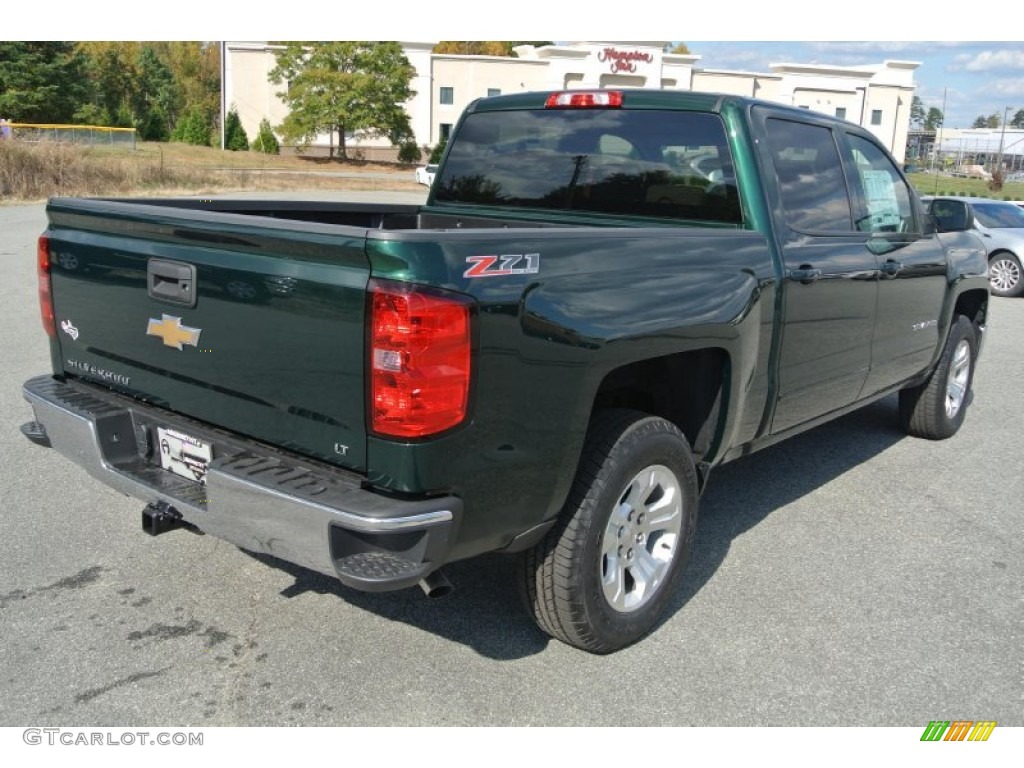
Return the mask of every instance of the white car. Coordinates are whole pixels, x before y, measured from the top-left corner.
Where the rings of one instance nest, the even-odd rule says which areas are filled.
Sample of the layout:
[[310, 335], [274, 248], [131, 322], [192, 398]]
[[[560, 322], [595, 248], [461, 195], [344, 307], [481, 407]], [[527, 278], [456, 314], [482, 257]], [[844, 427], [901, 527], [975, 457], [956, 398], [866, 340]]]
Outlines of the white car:
[[437, 164], [428, 164], [428, 165], [417, 168], [415, 172], [415, 178], [418, 183], [429, 187], [433, 182], [438, 166]]
[[990, 290], [996, 296], [1012, 297], [1024, 295], [1024, 269], [1021, 264], [1024, 257], [1024, 210], [1015, 203], [984, 198], [962, 197], [925, 197], [925, 201], [930, 214], [935, 218], [939, 231], [971, 231], [981, 239], [988, 253]]

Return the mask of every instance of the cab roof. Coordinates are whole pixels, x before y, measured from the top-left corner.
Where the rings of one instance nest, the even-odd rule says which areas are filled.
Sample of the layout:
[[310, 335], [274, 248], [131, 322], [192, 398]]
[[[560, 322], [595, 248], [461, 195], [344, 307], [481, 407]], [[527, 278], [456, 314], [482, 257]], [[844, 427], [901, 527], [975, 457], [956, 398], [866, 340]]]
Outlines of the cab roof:
[[[647, 89], [629, 89], [609, 88], [600, 90], [617, 91], [623, 94], [622, 109], [671, 109], [714, 112], [720, 111], [721, 104], [724, 99], [753, 102], [753, 100], [723, 94], [685, 91], [670, 91]], [[471, 103], [467, 108], [467, 112], [488, 112], [492, 111], [544, 109], [547, 99], [552, 94], [565, 92], [564, 91], [534, 91], [479, 99]], [[600, 89], [572, 89], [572, 92], [596, 91]]]

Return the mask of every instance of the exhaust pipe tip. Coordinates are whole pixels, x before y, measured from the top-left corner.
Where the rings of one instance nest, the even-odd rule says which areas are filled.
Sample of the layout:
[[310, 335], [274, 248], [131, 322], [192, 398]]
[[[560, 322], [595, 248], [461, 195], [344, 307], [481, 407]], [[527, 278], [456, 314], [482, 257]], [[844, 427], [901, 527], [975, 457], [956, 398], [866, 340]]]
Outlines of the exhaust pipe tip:
[[455, 589], [447, 578], [438, 570], [429, 574], [419, 581], [419, 585], [429, 599], [437, 599], [442, 598], [448, 595]]

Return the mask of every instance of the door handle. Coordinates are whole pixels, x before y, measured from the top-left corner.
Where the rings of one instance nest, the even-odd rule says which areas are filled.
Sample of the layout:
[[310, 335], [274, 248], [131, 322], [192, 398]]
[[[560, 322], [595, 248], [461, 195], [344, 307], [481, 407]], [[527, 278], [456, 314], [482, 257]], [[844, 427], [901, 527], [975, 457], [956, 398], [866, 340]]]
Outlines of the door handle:
[[818, 280], [823, 274], [821, 269], [814, 268], [808, 264], [802, 264], [799, 268], [791, 270], [789, 275], [792, 280], [800, 282], [801, 284], [808, 285]]
[[882, 274], [889, 277], [895, 277], [903, 268], [902, 263], [891, 259], [883, 263], [879, 268]]
[[185, 263], [158, 259], [149, 259], [147, 266], [147, 277], [148, 295], [154, 299], [191, 308], [195, 308], [197, 295], [196, 290], [196, 269], [194, 265]]

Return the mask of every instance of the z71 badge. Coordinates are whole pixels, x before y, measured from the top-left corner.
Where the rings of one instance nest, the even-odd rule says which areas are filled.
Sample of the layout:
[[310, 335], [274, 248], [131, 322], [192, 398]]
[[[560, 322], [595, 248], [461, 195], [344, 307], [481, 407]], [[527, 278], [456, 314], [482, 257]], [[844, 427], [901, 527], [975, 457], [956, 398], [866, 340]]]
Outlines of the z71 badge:
[[475, 256], [467, 257], [466, 262], [470, 265], [463, 274], [464, 278], [474, 278], [534, 274], [539, 272], [540, 253], [535, 253], [529, 254], [516, 254]]

